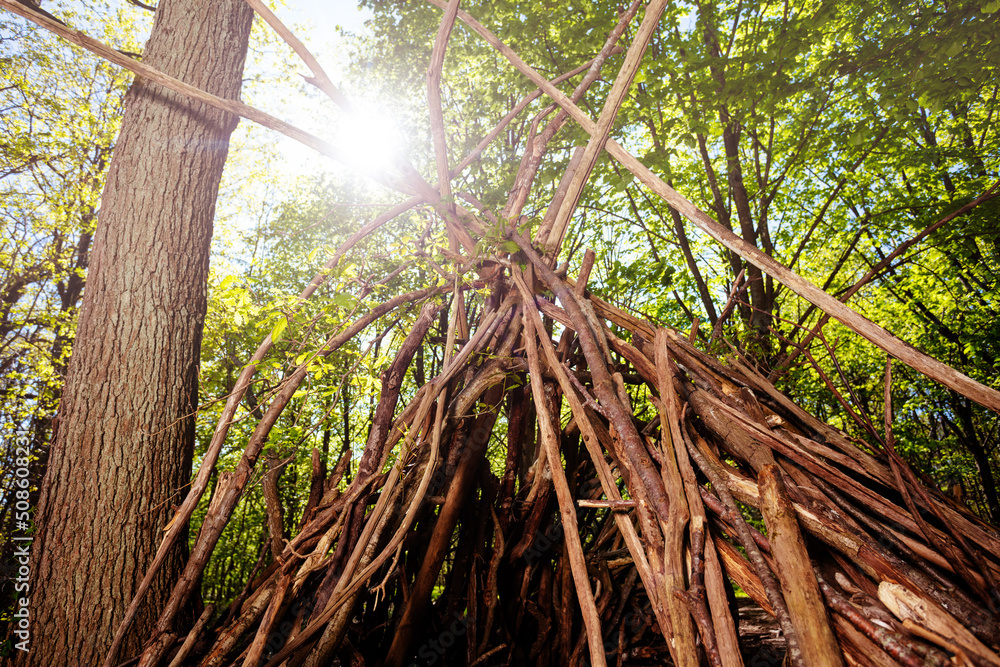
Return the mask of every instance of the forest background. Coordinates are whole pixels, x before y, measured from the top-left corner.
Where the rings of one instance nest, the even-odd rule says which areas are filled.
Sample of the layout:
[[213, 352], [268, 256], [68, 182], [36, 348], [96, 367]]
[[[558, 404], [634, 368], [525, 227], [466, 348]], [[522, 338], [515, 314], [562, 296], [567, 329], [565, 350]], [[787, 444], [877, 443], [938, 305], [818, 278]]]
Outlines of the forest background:
[[[680, 192], [766, 253], [840, 298], [904, 242], [919, 239], [850, 295], [852, 307], [937, 359], [997, 389], [1000, 232], [996, 199], [965, 206], [994, 188], [999, 172], [997, 2], [851, 2], [757, 2], [677, 3], [668, 9], [612, 134]], [[10, 563], [17, 433], [30, 441], [33, 481], [40, 480], [83, 288], [100, 195], [130, 76], [5, 13], [0, 28], [0, 216], [0, 396], [3, 563]], [[244, 122], [234, 139], [217, 213], [201, 369], [198, 443], [207, 444], [224, 398], [259, 341], [269, 333], [278, 343], [264, 363], [244, 409], [250, 415], [326, 331], [378, 296], [438, 284], [448, 245], [431, 209], [417, 209], [357, 247], [308, 306], [291, 314], [294, 298], [344, 238], [401, 200], [349, 168], [331, 167], [294, 150], [282, 153], [268, 132]], [[820, 318], [816, 310], [703, 235], [609, 162], [600, 162], [568, 234], [562, 259], [575, 264], [586, 247], [598, 252], [590, 287], [603, 298], [654, 322], [689, 331], [697, 317], [699, 346], [717, 353], [736, 347], [810, 412], [863, 440], [871, 438], [882, 411], [884, 355], [834, 322], [808, 342], [809, 353], [790, 358]], [[353, 158], [362, 170], [388, 158], [366, 140], [388, 136], [423, 174], [435, 171], [423, 86], [440, 12], [420, 2], [367, 2], [368, 29], [342, 42], [331, 69], [348, 95], [363, 102], [365, 121], [344, 118], [297, 77], [290, 50], [255, 24], [242, 99], [342, 144], [364, 137]], [[415, 313], [386, 320], [324, 360], [275, 427], [267, 458], [277, 469], [286, 530], [293, 531], [307, 502], [313, 449], [329, 468], [365, 442], [383, 372], [408, 331]], [[893, 398], [899, 451], [916, 469], [987, 519], [997, 522], [998, 416], [903, 366], [897, 368]], [[548, 77], [569, 71], [595, 55], [619, 8], [601, 2], [468, 2], [462, 4]], [[497, 75], [506, 65], [471, 33], [455, 30], [442, 79], [448, 138], [455, 164], [532, 88], [515, 77]], [[222, 605], [235, 597], [268, 545], [262, 485], [256, 483], [241, 503], [202, 582], [202, 598]], [[47, 11], [124, 51], [139, 53], [152, 15], [141, 4], [46, 3]], [[538, 101], [464, 174], [464, 191], [493, 211], [503, 208]], [[528, 223], [542, 215], [581, 134], [569, 124], [559, 134], [524, 212]], [[432, 336], [402, 390], [405, 397], [435, 374], [441, 362]], [[247, 420], [233, 424], [233, 450], [223, 452], [219, 468], [233, 465], [252, 426]], [[599, 83], [582, 107], [596, 117], [608, 87]], [[496, 441], [490, 465], [503, 466], [502, 442]], [[3, 573], [4, 609], [12, 591], [11, 572]], [[924, 235], [925, 230], [960, 209], [964, 212]]]

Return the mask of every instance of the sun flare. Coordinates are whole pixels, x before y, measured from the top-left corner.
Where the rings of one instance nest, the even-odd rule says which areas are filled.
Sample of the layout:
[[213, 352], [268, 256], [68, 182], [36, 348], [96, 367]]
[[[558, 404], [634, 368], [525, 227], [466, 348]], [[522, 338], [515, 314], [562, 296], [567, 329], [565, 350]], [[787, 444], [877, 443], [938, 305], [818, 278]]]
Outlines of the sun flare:
[[280, 150], [288, 169], [295, 174], [307, 174], [319, 171], [336, 171], [339, 166], [354, 172], [376, 177], [382, 173], [395, 171], [396, 158], [403, 146], [402, 134], [395, 119], [378, 104], [365, 101], [357, 102], [351, 112], [323, 110], [322, 114], [317, 110], [310, 113], [305, 109], [298, 109], [291, 122], [328, 142], [339, 152], [339, 160], [334, 160], [297, 141], [283, 137], [279, 141]]
[[335, 129], [334, 145], [344, 153], [344, 157], [350, 166], [369, 173], [393, 170], [394, 158], [402, 148], [401, 135], [396, 121], [376, 104], [360, 104], [351, 112], [343, 115]]

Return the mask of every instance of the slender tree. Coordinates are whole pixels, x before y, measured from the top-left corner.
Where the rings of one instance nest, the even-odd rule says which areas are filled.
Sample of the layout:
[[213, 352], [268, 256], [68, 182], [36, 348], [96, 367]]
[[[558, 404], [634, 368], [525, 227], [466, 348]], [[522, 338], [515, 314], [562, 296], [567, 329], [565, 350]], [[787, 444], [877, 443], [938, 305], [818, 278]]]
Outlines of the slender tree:
[[[155, 551], [174, 499], [188, 478], [192, 459], [199, 351], [206, 308], [206, 284], [216, 196], [236, 119], [138, 80], [129, 92], [122, 125], [102, 199], [81, 315], [39, 507], [31, 586], [32, 642], [26, 665], [99, 664]], [[253, 11], [241, 0], [161, 0], [143, 62], [221, 97], [238, 97]], [[185, 556], [178, 548], [154, 584], [122, 650], [127, 657], [139, 652]]]

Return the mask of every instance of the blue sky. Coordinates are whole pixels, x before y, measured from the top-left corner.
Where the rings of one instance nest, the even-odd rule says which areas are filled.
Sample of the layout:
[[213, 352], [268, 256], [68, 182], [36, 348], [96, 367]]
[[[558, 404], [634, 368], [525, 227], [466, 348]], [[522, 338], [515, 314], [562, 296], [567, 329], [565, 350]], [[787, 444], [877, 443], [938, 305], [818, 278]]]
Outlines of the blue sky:
[[336, 33], [336, 28], [341, 27], [349, 31], [358, 33], [364, 30], [363, 22], [372, 15], [369, 11], [359, 9], [357, 0], [287, 0], [287, 4], [277, 9], [276, 14], [285, 22], [290, 25], [296, 24], [300, 25], [311, 24], [307, 42], [315, 41], [317, 46], [330, 40]]

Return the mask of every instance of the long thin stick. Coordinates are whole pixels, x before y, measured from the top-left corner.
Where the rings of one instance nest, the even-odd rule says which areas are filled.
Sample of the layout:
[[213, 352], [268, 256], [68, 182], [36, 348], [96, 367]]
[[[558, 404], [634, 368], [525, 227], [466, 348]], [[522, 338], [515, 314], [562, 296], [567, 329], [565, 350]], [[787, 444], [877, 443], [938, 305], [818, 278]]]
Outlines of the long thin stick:
[[613, 124], [643, 61], [643, 57], [667, 4], [667, 0], [654, 0], [647, 5], [643, 19], [631, 44], [628, 49], [623, 63], [609, 93], [595, 129], [585, 149], [582, 163], [575, 173], [565, 198], [560, 206], [548, 239], [548, 251], [553, 257], [557, 255], [570, 220], [577, 207], [580, 198], [607, 141]]
[[[1000, 186], [999, 180], [977, 198], [937, 221], [897, 247], [856, 282], [838, 299], [845, 303], [898, 257], [911, 247], [919, 242], [944, 225], [972, 210], [982, 203], [998, 196], [997, 190]], [[769, 381], [774, 382], [782, 373], [786, 371], [801, 352], [803, 348], [807, 347], [830, 319], [830, 315], [824, 312], [817, 323], [798, 346], [794, 346], [783, 359], [776, 363], [775, 368], [768, 377]]]
[[564, 528], [563, 535], [584, 623], [586, 627], [592, 665], [606, 666], [600, 621], [585, 562], [573, 500], [561, 462], [557, 438], [552, 426], [552, 417], [548, 412], [542, 381], [536, 336], [545, 335], [535, 329], [533, 320], [525, 313], [523, 318], [531, 388], [538, 417], [538, 422], [549, 463]]
[[449, 198], [451, 194], [450, 180], [440, 84], [447, 44], [454, 24], [459, 5], [459, 0], [450, 0], [439, 27], [432, 52], [427, 74], [428, 107], [434, 148], [435, 152], [440, 193], [443, 198]]
[[313, 78], [305, 77], [307, 81], [323, 91], [330, 99], [347, 112], [353, 111], [353, 106], [350, 101], [333, 83], [318, 61], [293, 32], [284, 25], [265, 3], [260, 0], [245, 0], [293, 50], [312, 72]]

